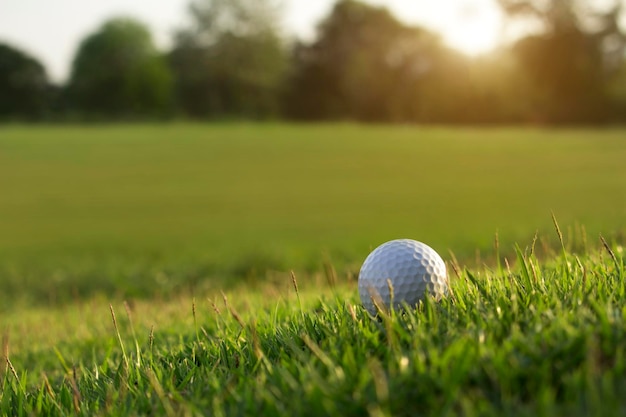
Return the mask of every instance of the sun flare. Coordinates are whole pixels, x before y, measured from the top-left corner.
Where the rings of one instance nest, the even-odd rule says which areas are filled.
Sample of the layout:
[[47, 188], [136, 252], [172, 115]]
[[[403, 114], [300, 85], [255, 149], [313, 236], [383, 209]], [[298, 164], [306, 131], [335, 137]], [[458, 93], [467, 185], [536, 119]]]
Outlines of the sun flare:
[[468, 55], [477, 55], [488, 52], [496, 48], [498, 44], [500, 31], [500, 21], [501, 17], [497, 9], [488, 6], [483, 2], [473, 2], [460, 6], [458, 10], [448, 22], [441, 29], [443, 38], [448, 45]]
[[473, 56], [488, 52], [499, 46], [503, 15], [494, 0], [440, 0], [427, 3], [419, 0], [388, 0], [388, 4], [394, 9], [403, 20], [425, 26], [432, 29], [440, 34], [444, 42], [451, 47], [465, 54]]

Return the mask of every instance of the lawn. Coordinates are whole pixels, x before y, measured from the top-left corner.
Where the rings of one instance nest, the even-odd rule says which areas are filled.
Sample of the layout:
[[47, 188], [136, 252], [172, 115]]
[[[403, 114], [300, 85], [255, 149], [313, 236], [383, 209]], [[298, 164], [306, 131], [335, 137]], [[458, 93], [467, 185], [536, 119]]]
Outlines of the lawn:
[[[402, 126], [243, 124], [157, 124], [98, 126], [6, 126], [0, 128], [0, 326], [3, 362], [0, 366], [0, 415], [165, 415], [169, 416], [312, 415], [613, 416], [626, 412], [626, 286], [623, 248], [626, 230], [626, 131], [522, 128], [457, 128]], [[435, 248], [447, 262], [451, 296], [402, 313], [381, 311], [376, 319], [361, 308], [356, 289], [358, 270], [369, 251], [384, 241], [401, 237], [417, 238]]]
[[426, 242], [446, 257], [452, 252], [465, 264], [479, 265], [493, 260], [493, 241], [497, 232], [502, 252], [510, 255], [515, 242], [529, 244], [537, 230], [543, 236], [552, 236], [551, 213], [555, 213], [572, 245], [585, 245], [575, 238], [583, 227], [590, 238], [596, 240], [599, 234], [622, 241], [626, 224], [626, 130], [557, 130], [526, 128], [453, 128], [398, 126], [243, 124], [165, 124], [155, 125], [2, 127], [0, 133], [0, 265], [5, 289], [0, 299], [52, 302], [102, 293], [121, 297], [166, 295], [174, 291], [205, 288], [219, 282], [226, 286], [243, 279], [264, 280], [269, 273], [295, 270], [304, 278], [332, 264], [340, 275], [355, 274], [370, 249], [387, 240], [404, 236]]
[[[567, 252], [549, 261], [538, 261], [531, 246], [517, 253], [517, 267], [477, 272], [466, 271], [451, 275], [452, 295], [438, 302], [428, 299], [416, 309], [402, 313], [380, 311], [376, 319], [362, 309], [350, 285], [332, 288], [323, 285], [314, 290], [240, 291], [209, 300], [176, 300], [109, 306], [102, 300], [47, 313], [46, 318], [25, 317], [27, 323], [39, 323], [18, 333], [17, 349], [5, 335], [6, 364], [0, 396], [1, 415], [116, 415], [218, 416], [271, 415], [413, 416], [418, 415], [508, 416], [557, 415], [580, 416], [618, 416], [626, 410], [626, 359], [625, 268], [621, 246], [612, 246], [580, 256]], [[37, 335], [26, 342], [18, 339], [33, 333], [59, 333], [62, 328], [79, 334], [58, 334], [51, 347]]]

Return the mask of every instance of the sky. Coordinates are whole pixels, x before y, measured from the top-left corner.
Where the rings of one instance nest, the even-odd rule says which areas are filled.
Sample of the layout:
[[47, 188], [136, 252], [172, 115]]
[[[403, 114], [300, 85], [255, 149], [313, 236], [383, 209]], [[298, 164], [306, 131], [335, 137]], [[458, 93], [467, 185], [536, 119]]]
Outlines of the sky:
[[[187, 7], [190, 0], [0, 0], [0, 40], [24, 51], [42, 62], [46, 68], [49, 76], [53, 81], [62, 82], [68, 77], [71, 62], [81, 40], [98, 29], [104, 21], [112, 17], [125, 16], [137, 18], [150, 28], [158, 46], [164, 49], [170, 47], [173, 31], [184, 26], [187, 19]], [[407, 23], [416, 24], [439, 31], [448, 44], [469, 54], [476, 54], [487, 51], [497, 43], [502, 26], [501, 15], [493, 0], [365, 0], [369, 3], [386, 6], [401, 20]], [[284, 0], [283, 25], [287, 33], [303, 38], [312, 38], [317, 23], [330, 12], [335, 0]]]

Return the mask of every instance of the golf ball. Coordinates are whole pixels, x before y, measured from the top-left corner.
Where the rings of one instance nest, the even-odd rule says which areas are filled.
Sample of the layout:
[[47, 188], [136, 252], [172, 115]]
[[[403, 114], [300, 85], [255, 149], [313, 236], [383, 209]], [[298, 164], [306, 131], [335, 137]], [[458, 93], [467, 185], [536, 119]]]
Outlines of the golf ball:
[[384, 243], [371, 252], [365, 260], [360, 270], [358, 285], [359, 296], [364, 307], [372, 314], [376, 314], [377, 310], [373, 300], [381, 301], [385, 307], [390, 308], [392, 303], [394, 308], [400, 307], [404, 303], [414, 306], [428, 294], [438, 297], [447, 294], [448, 286], [445, 263], [435, 250], [424, 243], [409, 239], [399, 239]]

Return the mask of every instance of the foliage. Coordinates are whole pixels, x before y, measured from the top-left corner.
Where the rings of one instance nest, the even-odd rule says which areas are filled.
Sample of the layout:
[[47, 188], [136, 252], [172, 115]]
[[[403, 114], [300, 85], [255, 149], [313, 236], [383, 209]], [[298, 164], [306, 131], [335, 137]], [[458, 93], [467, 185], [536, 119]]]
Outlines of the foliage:
[[44, 67], [38, 61], [19, 50], [5, 44], [0, 44], [0, 119], [19, 119], [32, 120], [41, 119], [46, 113], [50, 104], [50, 88]]
[[608, 94], [608, 86], [623, 64], [626, 47], [626, 36], [619, 27], [622, 3], [617, 1], [606, 12], [593, 11], [593, 5], [583, 1], [563, 0], [542, 1], [524, 0], [500, 0], [500, 4], [512, 19], [533, 19], [540, 23], [539, 33], [529, 35], [517, 42], [512, 49], [531, 84], [528, 94], [535, 113], [529, 115], [532, 119], [556, 123], [601, 122], [612, 120], [615, 115], [614, 106], [621, 105]]
[[300, 44], [295, 47], [290, 93], [287, 104], [290, 113], [295, 117], [310, 119], [328, 118], [376, 121], [437, 120], [452, 102], [446, 92], [456, 86], [453, 80], [465, 70], [463, 60], [443, 47], [436, 36], [424, 30], [403, 25], [385, 9], [350, 0], [337, 2], [330, 15], [319, 25], [317, 39], [310, 44]]
[[501, 6], [511, 14], [511, 19], [519, 15], [536, 17], [545, 28], [537, 34], [528, 34], [511, 47], [507, 47], [487, 57], [471, 59], [446, 49], [435, 36], [424, 29], [403, 25], [385, 9], [350, 0], [336, 2], [331, 14], [319, 25], [317, 37], [310, 43], [298, 43], [294, 49], [292, 69], [288, 80], [289, 88], [285, 103], [289, 116], [298, 119], [342, 119], [396, 122], [400, 121], [462, 123], [512, 122], [569, 123], [608, 122], [624, 117], [617, 109], [626, 101], [626, 97], [608, 94], [609, 86], [624, 79], [614, 77], [624, 61], [623, 51], [626, 40], [617, 23], [620, 13], [617, 8], [591, 19], [580, 17], [572, 2], [535, 3], [531, 1], [500, 1]]
[[[165, 115], [197, 119], [233, 119], [344, 120], [393, 123], [501, 124], [510, 123], [545, 124], [607, 124], [626, 121], [626, 34], [623, 27], [623, 2], [593, 2], [586, 0], [498, 0], [501, 7], [518, 37], [490, 54], [472, 58], [446, 47], [436, 34], [424, 28], [403, 23], [387, 9], [355, 0], [338, 0], [328, 16], [321, 21], [313, 40], [289, 40], [281, 30], [278, 0], [196, 0], [190, 3], [188, 24], [176, 33], [171, 51], [156, 52], [149, 32], [141, 23], [128, 19], [113, 19], [83, 41], [74, 60], [69, 86], [48, 86], [43, 69], [34, 60], [11, 53], [13, 75], [1, 74], [0, 118], [48, 118], [116, 120], [125, 119], [151, 119]], [[20, 61], [26, 66], [23, 71], [14, 66]]]
[[176, 78], [176, 92], [178, 105], [183, 114], [194, 117], [208, 118], [249, 118], [253, 119], [273, 117], [278, 114], [280, 89], [287, 63], [284, 49], [277, 24], [278, 17], [270, 0], [212, 0], [193, 2], [190, 8], [192, 27], [177, 34], [174, 48], [169, 55], [169, 61]]
[[171, 75], [164, 61], [155, 48], [148, 30], [142, 23], [126, 18], [119, 18], [108, 21], [95, 33], [83, 40], [74, 59], [69, 87], [69, 96], [73, 107], [80, 113], [84, 113], [94, 117], [117, 118], [126, 118], [160, 116], [169, 110], [171, 98]]

